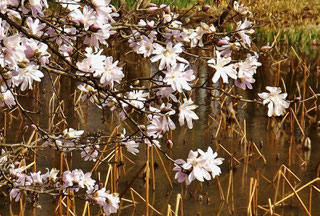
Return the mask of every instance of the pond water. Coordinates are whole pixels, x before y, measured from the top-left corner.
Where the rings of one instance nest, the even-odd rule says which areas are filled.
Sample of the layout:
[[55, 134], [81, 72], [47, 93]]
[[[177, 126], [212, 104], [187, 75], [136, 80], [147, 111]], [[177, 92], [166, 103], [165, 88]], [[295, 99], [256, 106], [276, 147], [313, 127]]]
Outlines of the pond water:
[[[320, 163], [320, 131], [316, 124], [320, 119], [319, 111], [310, 111], [309, 115], [315, 118], [314, 122], [306, 121], [305, 126], [306, 133], [311, 140], [312, 146], [310, 151], [302, 150], [299, 143], [302, 136], [299, 128], [295, 125], [293, 133], [290, 132], [290, 125], [286, 122], [279, 128], [280, 119], [268, 119], [266, 107], [252, 103], [246, 103], [240, 102], [234, 107], [238, 121], [243, 128], [245, 119], [247, 139], [249, 143], [254, 142], [265, 159], [266, 164], [251, 144], [247, 149], [241, 141], [241, 137], [232, 128], [239, 130], [232, 119], [221, 127], [217, 137], [215, 137], [221, 117], [219, 113], [220, 106], [206, 90], [195, 90], [193, 97], [198, 105], [197, 113], [200, 119], [194, 122], [194, 129], [178, 128], [172, 134], [174, 147], [171, 151], [162, 143], [163, 150], [175, 159], [179, 158], [186, 159], [190, 149], [195, 150], [199, 148], [205, 150], [210, 146], [218, 152], [219, 156], [225, 158], [220, 178], [202, 184], [194, 182], [188, 187], [173, 180], [173, 189], [171, 188], [157, 155], [155, 153], [155, 191], [150, 193], [150, 204], [165, 216], [169, 204], [174, 208], [178, 192], [182, 194], [184, 215], [247, 215], [250, 186], [250, 178], [258, 179], [257, 196], [257, 203], [268, 209], [268, 197], [273, 204], [277, 185], [276, 181], [271, 183], [264, 179], [273, 180], [282, 164], [289, 168], [301, 181], [296, 180], [292, 175], [287, 175], [290, 182], [298, 188], [316, 177], [317, 173], [317, 167]], [[312, 88], [314, 92], [320, 93], [320, 55], [301, 55], [300, 60], [291, 53], [286, 55], [261, 56], [260, 60], [264, 65], [259, 68], [253, 90], [249, 91], [238, 91], [245, 98], [257, 98], [257, 93], [265, 90], [265, 86], [270, 85], [274, 86], [278, 71], [286, 84], [289, 99], [293, 99], [297, 92], [297, 86], [302, 88], [305, 83]], [[129, 126], [115, 115], [110, 112], [105, 113], [106, 121], [102, 123], [100, 110], [93, 106], [82, 106], [84, 115], [80, 116], [74, 112], [72, 103], [65, 103], [65, 110], [69, 120], [69, 127], [83, 129], [87, 132], [96, 132], [99, 128], [106, 134], [110, 134], [113, 127], [118, 125]], [[145, 149], [141, 148], [137, 156], [130, 155], [124, 149], [124, 153], [136, 163], [135, 166], [129, 163], [125, 166], [126, 172], [119, 183], [119, 194], [123, 192], [145, 162]], [[40, 208], [34, 209], [30, 203], [26, 203], [24, 215], [51, 215], [56, 205], [56, 199], [46, 195], [40, 195], [44, 197], [39, 202]], [[48, 107], [48, 96], [52, 93], [49, 87], [50, 83], [45, 81], [42, 85], [41, 104], [41, 115], [34, 117], [42, 127], [48, 128], [48, 117], [46, 111]], [[307, 215], [297, 199], [294, 195], [283, 207], [276, 207], [275, 212], [281, 215]], [[46, 167], [59, 167], [59, 157], [50, 151], [40, 151], [37, 158], [38, 164], [37, 169], [44, 172]], [[21, 141], [21, 132], [25, 125], [14, 121], [8, 128], [9, 132], [7, 142], [13, 143]], [[19, 204], [10, 205], [7, 197], [0, 195], [0, 215], [12, 215], [11, 208], [16, 215], [19, 211]], [[89, 171], [92, 167], [93, 163], [84, 162], [79, 152], [75, 152], [70, 158], [72, 169], [79, 168]], [[119, 210], [118, 215], [145, 215], [145, 204], [137, 198], [138, 203], [135, 209], [131, 206]], [[312, 195], [312, 215], [320, 215], [320, 193], [314, 191]], [[61, 99], [69, 99], [76, 87], [75, 83], [69, 83], [64, 81]], [[203, 64], [199, 63], [195, 67], [200, 78], [199, 83], [203, 82], [211, 71]], [[140, 175], [131, 186], [138, 192], [144, 196], [144, 177]], [[309, 187], [298, 193], [302, 200], [308, 207]], [[168, 173], [173, 179], [172, 164], [162, 156]], [[81, 216], [84, 202], [80, 200], [76, 203], [77, 214]], [[303, 72], [302, 61], [308, 69], [309, 78], [303, 82]], [[101, 166], [99, 170], [102, 180], [107, 171], [107, 166]], [[290, 187], [285, 183], [285, 194], [293, 193]], [[21, 100], [27, 105], [35, 105], [26, 98]], [[221, 199], [218, 182], [221, 184], [224, 200]], [[237, 159], [239, 163], [232, 159], [223, 147]], [[123, 198], [132, 199], [128, 190]], [[149, 64], [137, 66], [132, 65], [133, 68], [137, 67], [148, 68]], [[283, 60], [278, 64], [274, 64], [273, 58]], [[259, 210], [257, 215], [264, 215], [265, 211]], [[151, 209], [149, 215], [157, 215]], [[122, 207], [130, 203], [123, 202]], [[307, 103], [308, 108], [313, 103]], [[222, 95], [217, 91], [216, 96]], [[284, 86], [280, 79], [280, 86]], [[97, 178], [96, 172], [93, 178]]]

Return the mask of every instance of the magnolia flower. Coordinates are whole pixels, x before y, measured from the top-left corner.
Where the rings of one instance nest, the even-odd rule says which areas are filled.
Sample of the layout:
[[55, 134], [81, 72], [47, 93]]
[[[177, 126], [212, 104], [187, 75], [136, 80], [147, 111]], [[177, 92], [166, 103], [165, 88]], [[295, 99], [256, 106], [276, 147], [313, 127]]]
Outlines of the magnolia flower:
[[99, 145], [95, 145], [95, 148], [94, 148], [90, 146], [85, 147], [81, 152], [81, 157], [84, 158], [85, 161], [91, 161], [95, 162], [97, 160], [99, 152], [97, 150], [99, 147]]
[[117, 61], [113, 62], [113, 57], [111, 56], [109, 57], [107, 57], [104, 62], [104, 71], [100, 71], [95, 73], [94, 76], [100, 76], [101, 74], [100, 83], [103, 84], [105, 86], [107, 85], [111, 87], [109, 88], [113, 88], [114, 84], [114, 82], [120, 83], [120, 82], [124, 76], [123, 71], [122, 73], [122, 68], [117, 66], [117, 65], [119, 61]]
[[84, 132], [84, 130], [76, 130], [72, 128], [67, 128], [69, 129], [65, 129], [63, 132], [63, 137], [66, 139], [77, 139], [81, 137], [81, 136]]
[[[8, 23], [0, 18], [0, 41], [6, 38], [7, 38], [7, 34], [10, 27]], [[1, 2], [0, 5], [1, 7]]]
[[238, 1], [235, 1], [233, 7], [234, 5], [234, 10], [240, 14], [243, 15], [250, 15], [251, 13], [248, 9], [247, 7], [242, 4], [239, 4]]
[[265, 92], [261, 93], [258, 93], [258, 95], [262, 100], [263, 98], [263, 105], [269, 104], [268, 105], [268, 115], [269, 117], [274, 116], [279, 116], [283, 115], [286, 111], [284, 110], [288, 108], [290, 103], [289, 102], [285, 100], [287, 96], [287, 93], [282, 93], [281, 95], [281, 88], [279, 87], [275, 87], [267, 86], [266, 88], [270, 93]]
[[197, 46], [202, 47], [204, 46], [202, 38], [204, 34], [212, 34], [216, 32], [214, 25], [210, 25], [210, 26], [203, 22], [201, 22], [199, 26], [194, 30], [193, 29], [189, 30], [185, 30], [183, 31], [189, 35], [183, 40], [190, 42], [190, 46], [193, 47]]
[[103, 207], [104, 213], [107, 215], [109, 215], [113, 213], [116, 213], [119, 207], [120, 200], [117, 193], [110, 194], [105, 188], [103, 188], [94, 192], [92, 196], [91, 194], [91, 199], [95, 201], [95, 203], [99, 205], [101, 207]]
[[99, 48], [99, 43], [104, 45], [108, 46], [108, 44], [106, 40], [112, 35], [116, 33], [117, 32], [112, 30], [112, 26], [109, 24], [104, 24], [102, 25], [97, 26], [97, 32], [91, 32], [91, 34], [86, 34], [86, 37], [84, 41], [84, 44], [88, 44], [97, 48]]
[[2, 168], [4, 166], [8, 159], [8, 153], [5, 153], [7, 152], [3, 149], [1, 149], [0, 160], [0, 168]]
[[41, 25], [39, 19], [35, 19], [33, 22], [33, 19], [30, 17], [29, 16], [26, 20], [26, 23], [28, 27], [30, 33], [34, 35], [40, 36], [44, 33], [41, 31], [45, 26], [46, 28], [46, 24], [45, 23], [41, 23]]
[[82, 170], [78, 169], [74, 169], [76, 170], [68, 171], [64, 171], [62, 179], [64, 184], [64, 188], [68, 188], [75, 189], [75, 191], [78, 191], [80, 187], [81, 188], [87, 188], [87, 190], [91, 190], [94, 188], [95, 180], [94, 181], [91, 177], [91, 173], [89, 172], [88, 171], [85, 175]]
[[183, 45], [182, 43], [178, 43], [174, 46], [173, 47], [172, 42], [168, 42], [165, 48], [160, 45], [156, 43], [153, 45], [155, 50], [154, 49], [153, 54], [156, 54], [151, 59], [150, 58], [151, 62], [156, 62], [160, 60], [159, 69], [159, 70], [163, 70], [166, 67], [172, 66], [176, 65], [177, 60], [186, 64], [189, 64], [189, 62], [185, 59], [179, 56], [179, 54], [183, 51], [182, 47]]
[[56, 182], [58, 178], [57, 176], [59, 172], [60, 171], [55, 168], [52, 168], [50, 171], [50, 173], [48, 169], [47, 173], [43, 174], [42, 177], [43, 181], [47, 182], [45, 181], [47, 181], [55, 183]]
[[230, 57], [232, 53], [233, 50], [237, 51], [239, 50], [241, 45], [240, 44], [238, 41], [231, 42], [229, 37], [227, 36], [219, 40], [217, 45], [219, 45], [216, 47], [219, 52], [220, 50], [220, 55], [226, 57]]
[[181, 183], [185, 181], [186, 181], [187, 186], [188, 185], [192, 182], [190, 182], [188, 176], [188, 172], [183, 169], [182, 166], [187, 163], [182, 159], [176, 159], [174, 165], [176, 166], [173, 168], [173, 172], [174, 171], [178, 172], [175, 174], [175, 180], [176, 178], [178, 182]]
[[251, 34], [254, 33], [254, 29], [252, 29], [252, 22], [248, 21], [247, 18], [246, 18], [244, 22], [239, 22], [237, 27], [236, 30], [235, 30], [240, 37], [241, 39], [241, 41], [244, 47], [246, 47], [247, 44], [250, 48], [251, 47], [251, 43], [250, 36], [247, 34]]
[[126, 130], [124, 127], [123, 131], [120, 136], [121, 136], [122, 140], [121, 142], [126, 146], [128, 152], [129, 152], [135, 155], [138, 153], [139, 153], [139, 148], [138, 150], [139, 144], [139, 143], [134, 140], [129, 139], [131, 138], [126, 137]]
[[[35, 17], [39, 14], [42, 16], [45, 14], [42, 12], [46, 11], [44, 9], [49, 7], [48, 2], [47, 4], [47, 0], [30, 0], [28, 1], [30, 4], [31, 9], [32, 13], [32, 16]], [[26, 8], [23, 9], [27, 10]]]
[[34, 80], [38, 82], [40, 82], [42, 77], [45, 75], [39, 70], [38, 71], [39, 66], [32, 62], [31, 63], [27, 63], [29, 64], [23, 67], [24, 68], [17, 67], [16, 70], [11, 72], [12, 77], [11, 82], [13, 85], [14, 86], [18, 86], [21, 84], [20, 88], [23, 92], [24, 91], [28, 88], [29, 89], [33, 89], [32, 85]]
[[193, 102], [191, 98], [188, 99], [188, 101], [185, 97], [184, 102], [179, 108], [179, 120], [180, 126], [184, 125], [185, 118], [186, 119], [189, 130], [193, 128], [193, 125], [192, 120], [198, 120], [199, 118], [196, 114], [196, 113], [191, 110], [193, 110], [197, 108], [198, 106], [193, 104]]
[[5, 89], [2, 85], [0, 88], [1, 89], [0, 96], [0, 107], [4, 107], [2, 106], [6, 105], [10, 108], [9, 109], [13, 106], [16, 105], [15, 99], [13, 95], [10, 90], [5, 90]]
[[83, 13], [81, 10], [77, 9], [73, 10], [69, 15], [72, 22], [83, 25], [84, 26], [84, 30], [88, 30], [91, 25], [93, 24], [96, 17], [96, 15], [95, 11], [91, 8], [89, 6], [85, 5], [83, 9]]
[[186, 170], [191, 170], [190, 174], [188, 176], [188, 181], [191, 182], [195, 179], [196, 179], [202, 182], [205, 180], [203, 179], [210, 180], [211, 178], [211, 176], [208, 170], [205, 169], [205, 164], [207, 161], [202, 157], [198, 157], [199, 152], [190, 150], [187, 161], [182, 167]]
[[22, 38], [20, 35], [16, 34], [9, 37], [4, 38], [2, 42], [2, 46], [0, 46], [0, 50], [2, 51], [4, 56], [3, 56], [5, 64], [7, 64], [11, 67], [17, 67], [17, 64], [25, 59], [25, 55], [24, 50], [25, 52], [25, 48], [22, 44]]
[[41, 173], [41, 171], [39, 171], [35, 173], [30, 173], [30, 176], [27, 177], [27, 183], [25, 184], [30, 185], [42, 185], [43, 183]]
[[194, 71], [191, 69], [187, 70], [185, 69], [189, 66], [188, 65], [182, 64], [178, 64], [172, 67], [167, 67], [167, 71], [163, 71], [166, 75], [163, 81], [171, 86], [173, 90], [178, 90], [176, 91], [181, 92], [183, 91], [183, 89], [187, 90], [191, 90], [191, 88], [188, 82], [190, 82], [195, 79], [195, 76], [193, 74]]
[[145, 59], [147, 57], [148, 57], [154, 52], [153, 43], [153, 39], [151, 39], [145, 36], [142, 36], [141, 39], [141, 41], [137, 42], [136, 47], [135, 49], [138, 54], [143, 54]]
[[231, 64], [228, 64], [232, 61], [231, 57], [221, 57], [221, 55], [219, 51], [216, 51], [217, 59], [212, 59], [208, 60], [208, 65], [216, 70], [212, 80], [213, 83], [216, 83], [221, 76], [222, 78], [224, 83], [228, 83], [228, 76], [234, 79], [237, 79], [237, 72], [235, 69], [235, 65]]
[[30, 62], [33, 58], [39, 59], [39, 61], [40, 65], [44, 65], [48, 63], [49, 63], [49, 59], [51, 55], [47, 50], [48, 50], [48, 45], [44, 43], [37, 41], [33, 39], [25, 39], [24, 41], [23, 39], [23, 44], [25, 47], [24, 53], [25, 53], [26, 58], [28, 58]]
[[187, 160], [187, 162], [181, 159], [175, 160], [175, 166], [172, 171], [176, 171], [175, 177], [180, 183], [186, 181], [187, 186], [195, 179], [196, 179], [202, 182], [205, 180], [209, 180], [222, 173], [219, 165], [221, 165], [224, 159], [222, 158], [217, 158], [217, 152], [214, 153], [211, 147], [208, 147], [208, 150], [205, 152], [200, 149], [196, 151], [190, 150]]
[[[149, 93], [142, 90], [136, 90], [128, 92], [127, 96], [125, 97], [128, 103], [132, 105], [131, 106], [135, 107], [139, 109], [143, 109], [144, 107], [144, 103], [149, 95]], [[128, 104], [124, 103], [123, 106], [128, 106]]]
[[238, 79], [235, 81], [235, 85], [245, 90], [247, 86], [250, 89], [252, 89], [252, 85], [251, 84], [255, 82], [255, 78], [254, 80], [253, 76], [256, 72], [258, 66], [261, 66], [261, 64], [262, 63], [258, 62], [258, 55], [251, 56], [252, 55], [248, 54], [246, 61], [237, 63], [238, 69]]
[[139, 148], [138, 150], [139, 144], [139, 143], [133, 140], [127, 140], [129, 141], [124, 141], [122, 142], [125, 146], [127, 149], [127, 151], [135, 155], [138, 153], [139, 153]]
[[212, 178], [215, 178], [215, 176], [219, 176], [221, 174], [221, 170], [219, 166], [220, 165], [223, 163], [224, 158], [217, 158], [218, 155], [217, 152], [213, 152], [212, 148], [209, 146], [206, 152], [205, 152], [200, 149], [198, 149], [198, 151], [203, 159], [203, 160], [207, 161], [204, 164], [204, 168], [210, 172], [211, 172]]
[[72, 11], [79, 8], [80, 6], [79, 2], [81, 1], [79, 0], [56, 0], [63, 6], [61, 7], [67, 8], [71, 11]]
[[87, 57], [81, 62], [77, 62], [77, 66], [80, 71], [77, 71], [77, 74], [87, 76], [93, 73], [97, 75], [102, 73], [104, 70], [104, 68], [106, 56], [102, 55], [101, 54], [103, 50], [104, 49], [101, 49], [95, 48], [95, 53], [91, 47], [87, 47], [85, 50], [86, 52], [85, 56]]

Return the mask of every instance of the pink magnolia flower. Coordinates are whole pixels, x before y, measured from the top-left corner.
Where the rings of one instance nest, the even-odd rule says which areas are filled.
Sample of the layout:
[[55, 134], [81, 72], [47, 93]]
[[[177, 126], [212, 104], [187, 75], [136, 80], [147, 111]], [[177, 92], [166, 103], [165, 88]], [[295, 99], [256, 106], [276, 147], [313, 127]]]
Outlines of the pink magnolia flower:
[[24, 52], [27, 59], [32, 60], [32, 58], [34, 58], [38, 59], [41, 65], [44, 65], [49, 63], [49, 59], [51, 55], [47, 50], [48, 50], [48, 45], [44, 43], [37, 41], [33, 39], [27, 39], [23, 40], [23, 45], [25, 46], [25, 50]]
[[4, 63], [8, 65], [13, 68], [18, 66], [17, 65], [17, 64], [25, 59], [25, 55], [24, 50], [25, 52], [25, 48], [22, 44], [22, 38], [20, 35], [16, 34], [6, 38], [2, 41], [3, 47], [1, 47], [0, 46], [0, 50], [2, 48], [3, 56]]
[[219, 51], [216, 51], [217, 59], [212, 59], [208, 60], [208, 65], [213, 68], [215, 69], [215, 73], [212, 79], [212, 82], [215, 83], [219, 80], [220, 77], [222, 77], [224, 83], [228, 83], [228, 77], [230, 77], [234, 79], [237, 79], [237, 72], [235, 69], [235, 65], [231, 64], [230, 65], [231, 59], [231, 57], [221, 57], [221, 55]]
[[237, 1], [235, 1], [233, 7], [236, 12], [240, 14], [246, 16], [244, 15], [249, 15], [252, 13], [247, 9], [249, 8], [243, 5], [244, 4], [239, 4], [239, 2]]
[[230, 57], [232, 53], [232, 51], [237, 51], [239, 50], [241, 45], [240, 44], [238, 41], [231, 42], [229, 37], [227, 36], [225, 37], [224, 37], [218, 41], [218, 46], [216, 47], [219, 52], [220, 50], [220, 55], [226, 57]]
[[39, 19], [35, 19], [33, 22], [33, 19], [30, 17], [29, 16], [26, 20], [26, 25], [27, 23], [28, 28], [27, 28], [30, 33], [34, 35], [41, 36], [42, 36], [43, 32], [44, 31], [40, 31], [47, 26], [46, 25], [45, 23], [41, 23], [41, 25]]
[[198, 149], [198, 153], [199, 152], [201, 156], [200, 156], [205, 162], [203, 165], [203, 166], [207, 171], [211, 172], [212, 178], [215, 178], [215, 176], [219, 176], [221, 174], [221, 170], [219, 166], [220, 165], [223, 163], [224, 159], [225, 158], [217, 158], [218, 155], [217, 152], [213, 152], [212, 148], [209, 146], [206, 152], [205, 152], [200, 149]]
[[187, 163], [182, 159], [178, 159], [176, 160], [175, 161], [175, 165], [174, 163], [175, 167], [173, 168], [173, 172], [174, 171], [178, 172], [175, 174], [175, 180], [176, 178], [178, 182], [181, 183], [185, 181], [186, 181], [187, 186], [188, 185], [192, 182], [189, 181], [187, 170], [186, 172], [182, 167], [182, 166]]
[[257, 59], [257, 55], [253, 56], [252, 57], [249, 53], [246, 60], [247, 61], [240, 62], [237, 64], [238, 68], [238, 78], [235, 82], [235, 85], [245, 90], [247, 86], [250, 89], [252, 89], [252, 85], [251, 84], [255, 82], [255, 79], [253, 77], [253, 76], [256, 72], [257, 67], [260, 66], [261, 66], [261, 64]]
[[81, 75], [88, 76], [91, 74], [101, 74], [104, 70], [104, 68], [106, 56], [102, 55], [101, 54], [103, 50], [103, 49], [98, 50], [100, 49], [95, 48], [95, 53], [91, 47], [88, 47], [84, 50], [86, 51], [85, 56], [87, 57], [80, 62], [77, 62], [77, 66], [80, 71], [77, 71], [77, 74]]
[[[33, 18], [34, 17], [35, 17], [39, 14], [41, 16], [43, 16], [44, 15], [43, 10], [44, 12], [45, 8], [48, 8], [49, 7], [47, 1], [48, 0], [29, 0], [31, 10]], [[24, 12], [28, 12], [29, 10], [25, 8], [24, 7]]]
[[101, 207], [103, 207], [104, 213], [107, 215], [109, 215], [113, 213], [116, 213], [119, 207], [120, 200], [117, 193], [110, 194], [105, 188], [103, 188], [98, 190], [93, 194], [92, 199]]
[[198, 151], [194, 151], [190, 150], [187, 161], [182, 167], [187, 170], [191, 170], [190, 174], [188, 176], [188, 181], [191, 182], [195, 179], [202, 182], [205, 180], [203, 179], [210, 180], [211, 178], [211, 176], [208, 170], [205, 169], [204, 165], [206, 161], [205, 158], [201, 157], [198, 157], [199, 153]]
[[94, 148], [90, 146], [85, 147], [81, 152], [81, 157], [84, 158], [85, 161], [91, 161], [95, 162], [97, 160], [99, 152], [97, 150], [99, 147], [99, 145], [96, 145], [95, 148]]
[[[127, 93], [127, 96], [125, 96], [126, 101], [134, 107], [135, 107], [139, 109], [143, 109], [144, 107], [144, 103], [149, 95], [149, 93], [142, 90], [135, 90]], [[123, 102], [123, 106], [126, 107], [129, 105]]]
[[198, 106], [194, 104], [193, 103], [192, 99], [190, 97], [188, 100], [185, 98], [184, 97], [184, 102], [179, 108], [179, 120], [180, 126], [184, 125], [184, 122], [186, 119], [189, 130], [193, 128], [193, 125], [192, 120], [198, 120], [199, 118], [193, 110], [197, 108]]
[[97, 13], [99, 19], [105, 20], [109, 22], [114, 22], [116, 21], [112, 18], [114, 17], [118, 17], [120, 15], [116, 12], [114, 12], [115, 10], [114, 6], [110, 4], [111, 0], [92, 0], [92, 3]]
[[[0, 41], [6, 38], [7, 38], [7, 34], [10, 27], [8, 23], [4, 20], [3, 21], [1, 17], [0, 19]], [[0, 5], [1, 7], [1, 2]]]

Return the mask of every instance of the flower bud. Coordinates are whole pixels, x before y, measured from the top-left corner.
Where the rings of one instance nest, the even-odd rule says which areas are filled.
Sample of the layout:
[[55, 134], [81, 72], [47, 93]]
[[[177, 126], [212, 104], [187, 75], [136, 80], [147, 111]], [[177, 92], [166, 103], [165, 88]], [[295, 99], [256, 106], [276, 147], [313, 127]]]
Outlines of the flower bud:
[[207, 12], [211, 7], [211, 6], [207, 4], [202, 6], [202, 10], [203, 12]]
[[146, 12], [148, 13], [152, 13], [156, 11], [158, 8], [156, 7], [151, 7], [147, 8]]
[[167, 140], [167, 145], [168, 149], [172, 149], [173, 148], [173, 144], [172, 140], [168, 139], [170, 140]]
[[262, 46], [260, 50], [262, 52], [268, 52], [272, 47], [267, 45], [266, 46]]

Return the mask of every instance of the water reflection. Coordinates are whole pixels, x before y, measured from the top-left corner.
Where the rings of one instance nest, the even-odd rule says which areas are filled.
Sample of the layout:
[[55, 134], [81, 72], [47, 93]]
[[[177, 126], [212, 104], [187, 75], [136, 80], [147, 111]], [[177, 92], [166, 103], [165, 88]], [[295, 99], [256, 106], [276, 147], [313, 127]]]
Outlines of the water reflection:
[[[259, 150], [266, 160], [266, 164], [258, 156], [255, 150], [243, 145], [242, 138], [232, 129], [236, 122], [224, 122], [218, 137], [216, 133], [220, 123], [225, 120], [219, 115], [221, 107], [219, 103], [212, 100], [212, 96], [219, 97], [223, 93], [216, 91], [210, 94], [206, 90], [200, 89], [195, 91], [194, 96], [199, 107], [196, 112], [200, 118], [194, 125], [194, 130], [189, 130], [185, 127], [179, 128], [173, 132], [174, 149], [168, 153], [174, 158], [186, 158], [189, 150], [204, 149], [210, 146], [219, 151], [219, 155], [226, 159], [222, 167], [222, 175], [215, 181], [200, 183], [194, 182], [188, 187], [173, 180], [173, 189], [169, 184], [157, 158], [155, 162], [159, 167], [155, 171], [156, 190], [150, 194], [150, 204], [163, 214], [166, 214], [168, 204], [175, 205], [177, 193], [181, 193], [183, 197], [183, 210], [186, 215], [247, 215], [250, 186], [250, 178], [259, 178], [258, 197], [257, 197], [259, 205], [267, 205], [269, 196], [274, 202], [274, 194], [277, 184], [268, 182], [273, 179], [282, 164], [292, 170], [300, 179], [303, 184], [315, 178], [320, 154], [320, 136], [315, 123], [310, 123], [308, 134], [312, 143], [311, 151], [304, 151], [298, 146], [301, 135], [300, 131], [296, 127], [292, 135], [289, 130], [282, 130], [279, 125], [279, 121], [266, 118], [266, 108], [259, 105], [234, 102], [237, 118], [242, 126], [246, 123], [247, 140], [256, 144]], [[264, 67], [259, 69], [253, 91], [239, 91], [244, 98], [257, 98], [256, 93], [263, 91], [266, 85], [273, 85], [279, 74], [283, 77], [290, 98], [297, 94], [297, 88], [302, 80], [306, 86], [310, 85], [314, 91], [319, 92], [319, 69], [320, 61], [304, 58], [310, 79], [303, 81], [303, 69], [300, 64], [301, 60], [291, 57], [275, 66], [271, 66], [270, 57], [262, 57]], [[111, 134], [111, 129], [118, 125], [127, 127], [126, 123], [121, 121], [118, 116], [108, 110], [105, 114], [107, 121], [102, 123], [100, 110], [92, 105], [81, 107], [79, 112], [74, 112], [75, 108], [72, 103], [65, 103], [66, 114], [69, 119], [67, 127], [81, 128], [89, 132], [94, 132], [100, 129], [107, 134]], [[119, 184], [119, 192], [121, 193], [145, 162], [145, 150], [143, 146], [138, 156], [127, 156], [136, 161], [135, 165], [128, 163], [125, 174]], [[48, 211], [53, 213], [56, 200], [52, 197], [44, 195], [40, 201], [41, 209], [33, 209], [29, 203], [25, 208], [25, 215], [48, 215]], [[58, 167], [60, 159], [56, 153], [48, 151], [39, 153], [38, 162], [38, 169], [43, 171], [47, 167]], [[290, 215], [305, 214], [296, 198], [292, 198], [286, 207], [276, 207], [276, 212], [283, 215]], [[144, 77], [152, 73], [148, 62], [137, 64], [134, 59], [126, 58], [127, 71], [142, 71]], [[92, 164], [83, 161], [78, 151], [68, 158], [73, 160], [70, 169], [81, 168], [88, 171], [92, 168]], [[143, 202], [136, 198], [139, 203], [135, 209], [130, 206], [119, 211], [118, 215], [145, 215], [145, 210]], [[199, 83], [203, 83], [212, 71], [203, 64], [195, 65], [199, 78]], [[68, 91], [61, 91], [61, 98], [70, 102], [70, 95], [75, 91], [75, 83], [63, 83]], [[0, 214], [7, 215], [12, 213], [7, 198], [1, 198], [0, 203]], [[139, 194], [144, 194], [144, 176], [139, 176], [132, 186]], [[313, 196], [312, 215], [320, 215], [320, 206], [316, 205], [320, 200], [319, 193], [314, 192]], [[37, 120], [45, 129], [48, 121], [46, 113], [43, 112]], [[20, 138], [16, 133], [8, 134], [8, 142], [18, 142]], [[298, 193], [306, 204], [309, 194], [308, 189]], [[165, 164], [170, 175], [173, 179], [172, 164], [165, 160]], [[23, 125], [13, 122], [9, 130], [16, 128], [22, 132]], [[44, 88], [44, 94], [40, 96], [40, 100], [45, 101], [45, 98], [53, 93]], [[98, 171], [102, 180], [107, 171], [105, 167], [100, 167]], [[77, 204], [80, 214], [84, 201], [79, 200]], [[237, 163], [219, 144], [231, 153], [241, 164]], [[142, 75], [129, 72], [128, 79]], [[48, 104], [42, 103], [43, 110], [47, 109]], [[130, 199], [132, 198], [128, 192], [124, 197]], [[13, 209], [19, 208], [19, 204], [13, 204]], [[99, 178], [98, 173], [94, 173], [94, 178]], [[218, 190], [221, 183], [222, 193]], [[129, 203], [122, 202], [124, 207]], [[288, 186], [286, 192], [291, 192]], [[299, 81], [297, 86], [294, 80]], [[157, 215], [152, 210], [152, 215]], [[319, 114], [315, 117], [319, 120]]]

